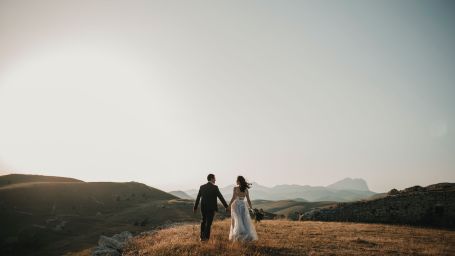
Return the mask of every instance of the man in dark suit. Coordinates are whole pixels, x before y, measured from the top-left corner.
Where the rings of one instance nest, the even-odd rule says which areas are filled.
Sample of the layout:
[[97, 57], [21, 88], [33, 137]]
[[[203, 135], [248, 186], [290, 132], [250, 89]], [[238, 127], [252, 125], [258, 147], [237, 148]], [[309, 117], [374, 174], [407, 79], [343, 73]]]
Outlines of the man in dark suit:
[[193, 212], [196, 212], [200, 199], [201, 201], [201, 212], [202, 216], [201, 227], [201, 231], [200, 235], [201, 241], [207, 241], [210, 237], [211, 226], [215, 215], [215, 212], [218, 211], [217, 198], [219, 198], [225, 208], [227, 209], [228, 205], [223, 197], [220, 192], [218, 186], [215, 185], [215, 175], [209, 174], [207, 177], [208, 182], [200, 187], [193, 209]]

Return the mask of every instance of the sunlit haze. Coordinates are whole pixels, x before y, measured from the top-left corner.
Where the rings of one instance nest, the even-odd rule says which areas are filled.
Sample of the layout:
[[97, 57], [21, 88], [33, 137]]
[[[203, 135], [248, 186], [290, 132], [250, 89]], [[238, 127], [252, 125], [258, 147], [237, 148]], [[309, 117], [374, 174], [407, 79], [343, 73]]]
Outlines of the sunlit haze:
[[194, 188], [203, 183], [207, 174], [213, 172], [221, 186], [232, 184], [238, 174], [263, 185], [291, 184], [326, 185], [347, 177], [366, 179], [371, 190], [379, 192], [412, 186], [455, 181], [455, 5], [453, 1], [34, 1], [0, 0], [0, 172], [40, 174], [72, 177], [88, 181], [136, 181], [165, 190], [184, 190]]

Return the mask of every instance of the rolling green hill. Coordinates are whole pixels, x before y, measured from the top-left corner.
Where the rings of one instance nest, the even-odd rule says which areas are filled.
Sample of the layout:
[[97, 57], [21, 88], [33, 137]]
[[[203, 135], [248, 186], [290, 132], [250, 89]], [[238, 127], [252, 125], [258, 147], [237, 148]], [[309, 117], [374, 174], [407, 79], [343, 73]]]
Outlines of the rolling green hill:
[[292, 200], [281, 200], [277, 201], [261, 200], [254, 200], [252, 203], [254, 208], [263, 209], [264, 211], [272, 213], [278, 215], [284, 215], [284, 217], [291, 219], [298, 219], [298, 215], [295, 213], [304, 213], [320, 207], [338, 204], [336, 202], [332, 202], [328, 201], [324, 202], [304, 202]]
[[[120, 183], [106, 182], [82, 182], [77, 180], [73, 182], [68, 182], [69, 178], [58, 178], [57, 181], [45, 182], [43, 180], [55, 180], [56, 177], [39, 176], [40, 183], [35, 176], [27, 177], [21, 176], [15, 183], [0, 187], [0, 255], [60, 255], [66, 252], [87, 248], [95, 244], [101, 234], [111, 235], [125, 230], [135, 233], [146, 230], [166, 223], [196, 220], [200, 216], [192, 214], [192, 202], [181, 199], [157, 189], [135, 182]], [[0, 176], [0, 180], [7, 180], [11, 177]], [[27, 180], [32, 182], [17, 182]]]

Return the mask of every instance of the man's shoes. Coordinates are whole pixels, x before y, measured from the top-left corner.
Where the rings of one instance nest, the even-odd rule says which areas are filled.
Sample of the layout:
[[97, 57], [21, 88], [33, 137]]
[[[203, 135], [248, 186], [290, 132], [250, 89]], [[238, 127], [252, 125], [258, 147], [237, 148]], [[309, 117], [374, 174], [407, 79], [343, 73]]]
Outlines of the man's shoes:
[[209, 239], [205, 238], [200, 238], [200, 241], [203, 242], [208, 242]]

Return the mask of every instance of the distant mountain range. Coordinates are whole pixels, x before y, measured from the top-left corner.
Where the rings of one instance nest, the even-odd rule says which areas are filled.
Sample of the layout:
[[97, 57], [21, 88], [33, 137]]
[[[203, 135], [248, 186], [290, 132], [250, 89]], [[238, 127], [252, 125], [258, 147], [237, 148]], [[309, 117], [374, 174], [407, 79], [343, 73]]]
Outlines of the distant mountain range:
[[352, 190], [365, 191], [369, 191], [368, 185], [367, 184], [365, 180], [356, 178], [358, 179], [345, 178], [345, 179], [339, 181], [327, 186], [327, 188], [338, 190]]
[[[272, 187], [263, 186], [257, 183], [253, 183], [251, 190], [251, 200], [291, 200], [303, 202], [317, 202], [321, 201], [342, 202], [346, 202], [367, 199], [376, 194], [375, 192], [370, 191], [365, 180], [359, 179], [346, 178], [325, 187], [323, 186], [295, 185], [279, 185]], [[232, 197], [233, 185], [220, 188], [220, 190], [227, 201]], [[187, 195], [194, 199], [197, 195], [198, 190], [194, 189], [192, 190], [184, 191]], [[173, 194], [179, 198], [180, 196]]]
[[177, 197], [181, 199], [186, 199], [190, 200], [195, 199], [183, 191], [171, 191], [169, 192], [168, 193]]

